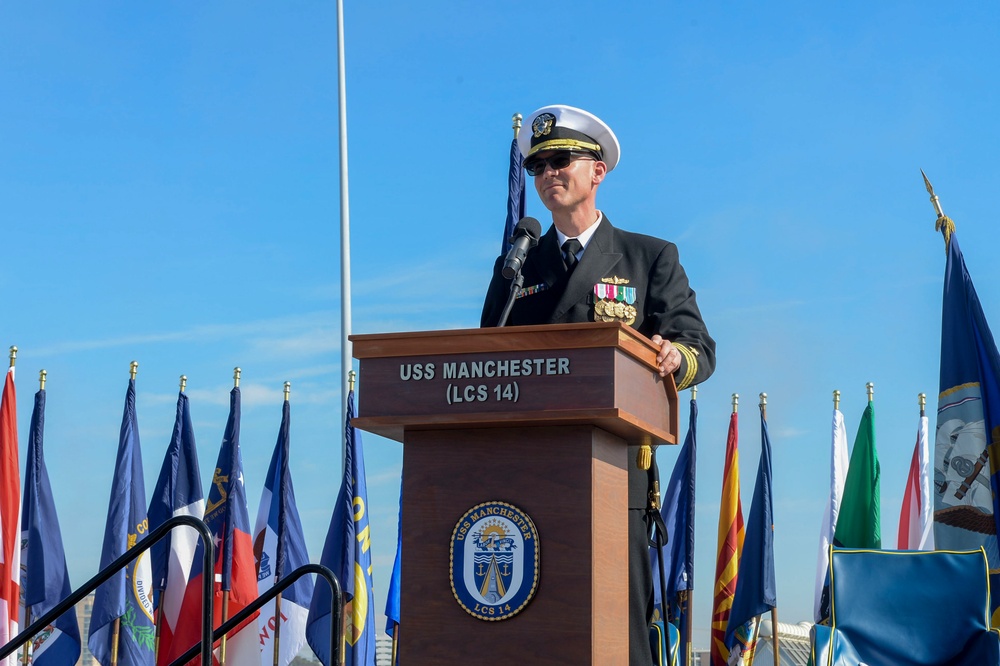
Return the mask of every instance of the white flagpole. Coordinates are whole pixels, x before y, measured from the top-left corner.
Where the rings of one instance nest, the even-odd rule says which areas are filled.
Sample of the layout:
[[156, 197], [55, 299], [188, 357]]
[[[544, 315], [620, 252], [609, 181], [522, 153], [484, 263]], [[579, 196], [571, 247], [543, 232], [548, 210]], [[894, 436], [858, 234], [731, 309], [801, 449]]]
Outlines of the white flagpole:
[[[352, 353], [352, 345], [348, 338], [351, 333], [350, 243], [350, 228], [347, 141], [347, 118], [343, 4], [343, 0], [337, 0], [338, 63], [339, 123], [340, 175], [341, 259], [341, 310], [342, 348], [342, 416], [341, 423], [346, 423], [347, 415], [346, 401], [348, 392], [347, 381], [349, 371], [353, 368]], [[342, 437], [342, 460], [346, 455], [346, 440]]]

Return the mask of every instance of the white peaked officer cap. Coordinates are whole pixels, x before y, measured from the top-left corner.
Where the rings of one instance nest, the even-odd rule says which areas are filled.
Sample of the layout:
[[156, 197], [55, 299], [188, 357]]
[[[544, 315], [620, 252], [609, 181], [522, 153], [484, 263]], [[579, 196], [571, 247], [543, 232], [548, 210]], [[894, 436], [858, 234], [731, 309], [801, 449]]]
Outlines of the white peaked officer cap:
[[606, 163], [608, 171], [613, 170], [620, 160], [620, 145], [616, 136], [609, 126], [593, 114], [581, 109], [564, 105], [551, 105], [540, 108], [529, 115], [519, 131], [517, 139], [519, 148], [523, 156], [527, 158], [538, 152], [550, 150], [565, 150], [594, 153], [602, 161]]

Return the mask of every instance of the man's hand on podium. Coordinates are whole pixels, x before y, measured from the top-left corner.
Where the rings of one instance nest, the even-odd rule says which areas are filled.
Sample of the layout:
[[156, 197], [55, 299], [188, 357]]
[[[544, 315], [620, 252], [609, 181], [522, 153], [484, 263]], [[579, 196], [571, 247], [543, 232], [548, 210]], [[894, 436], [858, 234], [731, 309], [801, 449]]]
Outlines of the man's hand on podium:
[[675, 371], [680, 367], [681, 359], [681, 353], [674, 347], [670, 341], [664, 339], [658, 334], [652, 336], [651, 341], [660, 348], [657, 354], [656, 361], [659, 368], [659, 376], [665, 377]]

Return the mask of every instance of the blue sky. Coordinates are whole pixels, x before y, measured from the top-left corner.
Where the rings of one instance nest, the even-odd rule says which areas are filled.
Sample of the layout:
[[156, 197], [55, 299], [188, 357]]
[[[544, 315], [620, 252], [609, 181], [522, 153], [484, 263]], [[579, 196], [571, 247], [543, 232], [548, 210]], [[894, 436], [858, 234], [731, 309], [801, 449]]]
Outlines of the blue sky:
[[[840, 389], [851, 442], [866, 401], [865, 382], [874, 381], [877, 439], [882, 468], [883, 539], [891, 545], [917, 424], [917, 393], [936, 403], [944, 251], [918, 170], [924, 168], [953, 219], [988, 318], [1000, 322], [1000, 266], [995, 261], [1000, 7], [985, 3], [638, 3], [576, 2], [570, 6], [390, 1], [345, 7], [354, 333], [475, 327], [501, 237], [511, 114], [557, 102], [586, 108], [609, 122], [622, 142], [622, 162], [601, 187], [598, 204], [618, 226], [676, 241], [718, 350], [718, 371], [700, 390], [695, 645], [706, 648], [725, 437], [732, 392], [741, 394], [741, 470], [747, 511], [759, 454], [758, 392], [767, 391], [773, 452], [779, 615], [784, 622], [809, 619], [821, 512], [825, 500], [833, 389]], [[0, 345], [16, 344], [22, 460], [37, 372], [49, 371], [46, 455], [75, 584], [96, 572], [130, 360], [139, 360], [138, 413], [148, 492], [152, 491], [172, 425], [179, 375], [186, 374], [206, 484], [221, 441], [234, 365], [243, 367], [243, 452], [252, 517], [279, 426], [282, 382], [292, 381], [291, 467], [310, 554], [318, 560], [342, 472], [336, 20], [333, 2], [19, 3], [0, 3], [0, 220], [2, 230]], [[401, 446], [370, 435], [364, 437], [375, 560], [376, 605], [381, 610], [395, 543]], [[529, 191], [527, 211], [547, 223], [544, 209]], [[665, 477], [677, 454], [659, 456]]]

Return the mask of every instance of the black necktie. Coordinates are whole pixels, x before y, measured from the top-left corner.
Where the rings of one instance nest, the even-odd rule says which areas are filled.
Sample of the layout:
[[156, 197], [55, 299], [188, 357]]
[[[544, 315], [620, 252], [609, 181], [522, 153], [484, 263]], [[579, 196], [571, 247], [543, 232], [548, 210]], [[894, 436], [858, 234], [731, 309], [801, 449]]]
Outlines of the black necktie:
[[564, 263], [568, 272], [572, 272], [575, 267], [578, 263], [577, 255], [583, 247], [579, 240], [575, 238], [570, 238], [564, 242], [561, 248], [563, 253]]

